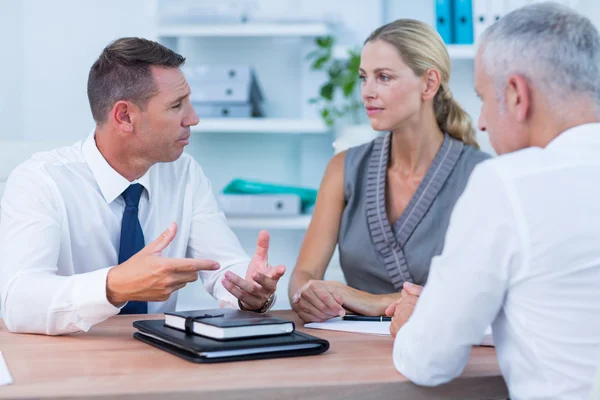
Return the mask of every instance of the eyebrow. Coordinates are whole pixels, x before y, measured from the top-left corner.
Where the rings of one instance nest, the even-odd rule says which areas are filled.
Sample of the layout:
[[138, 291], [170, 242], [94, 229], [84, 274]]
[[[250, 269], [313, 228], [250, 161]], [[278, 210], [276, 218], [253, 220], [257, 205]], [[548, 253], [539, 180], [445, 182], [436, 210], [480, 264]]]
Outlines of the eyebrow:
[[186, 94], [181, 96], [175, 100], [170, 103], [172, 105], [176, 104], [176, 103], [180, 102], [190, 95], [191, 93], [191, 91], [188, 91]]
[[[385, 71], [394, 72], [392, 69], [383, 67], [385, 68], [377, 68], [373, 71], [375, 74], [381, 72]], [[366, 71], [362, 68], [359, 68], [359, 71], [364, 72]]]

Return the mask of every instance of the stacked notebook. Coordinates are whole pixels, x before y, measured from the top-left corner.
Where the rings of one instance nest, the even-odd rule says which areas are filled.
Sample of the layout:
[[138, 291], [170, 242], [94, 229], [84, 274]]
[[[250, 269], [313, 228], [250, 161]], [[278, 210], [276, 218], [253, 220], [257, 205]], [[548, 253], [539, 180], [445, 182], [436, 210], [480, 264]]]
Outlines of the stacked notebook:
[[255, 313], [226, 309], [216, 309], [181, 312], [165, 313], [165, 320], [150, 320], [134, 321], [133, 326], [139, 330], [133, 334], [134, 338], [192, 362], [209, 363], [298, 356], [321, 354], [329, 349], [329, 343], [325, 340], [295, 330], [294, 322]]

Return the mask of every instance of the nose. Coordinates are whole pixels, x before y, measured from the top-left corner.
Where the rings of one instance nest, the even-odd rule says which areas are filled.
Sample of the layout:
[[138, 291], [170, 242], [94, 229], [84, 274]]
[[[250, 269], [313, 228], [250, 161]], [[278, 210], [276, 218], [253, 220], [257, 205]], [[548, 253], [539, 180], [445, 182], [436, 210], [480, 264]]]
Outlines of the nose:
[[362, 82], [361, 87], [361, 96], [364, 102], [368, 101], [366, 100], [371, 100], [377, 97], [377, 94], [373, 87], [370, 83], [369, 80], [366, 80]]
[[189, 108], [189, 110], [186, 116], [183, 121], [183, 125], [186, 127], [193, 126], [197, 125], [199, 122], [199, 118], [192, 105], [190, 103]]

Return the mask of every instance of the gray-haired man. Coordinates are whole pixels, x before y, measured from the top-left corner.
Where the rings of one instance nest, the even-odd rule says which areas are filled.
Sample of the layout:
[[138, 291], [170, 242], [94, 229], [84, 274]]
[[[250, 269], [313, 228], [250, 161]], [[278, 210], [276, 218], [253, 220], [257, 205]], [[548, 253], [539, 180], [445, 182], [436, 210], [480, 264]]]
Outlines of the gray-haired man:
[[483, 102], [479, 123], [480, 130], [487, 131], [499, 157], [481, 163], [474, 171], [452, 214], [443, 253], [432, 262], [428, 283], [421, 293], [407, 293], [387, 311], [395, 316], [391, 329], [396, 336], [393, 353], [394, 362], [399, 372], [418, 384], [436, 386], [460, 375], [469, 358], [471, 346], [480, 343], [486, 326], [492, 323], [498, 359], [512, 399], [588, 399], [597, 361], [600, 354], [600, 147], [600, 36], [589, 20], [565, 7], [552, 3], [540, 3], [516, 10], [502, 18], [484, 33], [475, 63], [475, 87]]

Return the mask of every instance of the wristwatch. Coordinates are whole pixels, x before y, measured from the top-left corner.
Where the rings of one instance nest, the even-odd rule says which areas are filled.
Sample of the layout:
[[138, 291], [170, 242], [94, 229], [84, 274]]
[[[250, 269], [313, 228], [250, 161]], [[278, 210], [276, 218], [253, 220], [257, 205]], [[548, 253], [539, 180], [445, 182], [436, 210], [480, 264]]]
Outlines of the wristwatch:
[[240, 310], [245, 311], [249, 311], [257, 313], [265, 313], [269, 311], [273, 305], [275, 301], [276, 297], [274, 293], [273, 293], [262, 306], [258, 309], [247, 309], [239, 299], [238, 300], [238, 305]]

